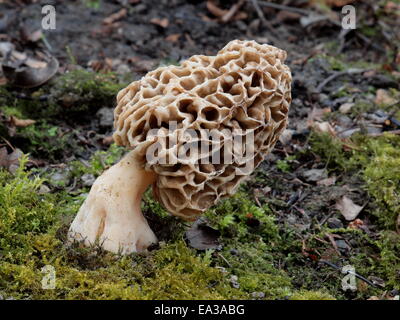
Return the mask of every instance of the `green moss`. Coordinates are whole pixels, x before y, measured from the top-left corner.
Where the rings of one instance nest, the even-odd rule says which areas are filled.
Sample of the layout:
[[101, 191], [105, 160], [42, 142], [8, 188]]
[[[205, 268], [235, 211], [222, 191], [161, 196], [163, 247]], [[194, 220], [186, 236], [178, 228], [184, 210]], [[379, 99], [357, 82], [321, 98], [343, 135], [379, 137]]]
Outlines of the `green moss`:
[[399, 256], [400, 248], [400, 235], [396, 233], [392, 232], [384, 232], [380, 239], [376, 243], [376, 244], [380, 250], [380, 260], [375, 267], [379, 273], [384, 275], [387, 282], [386, 285], [396, 288], [400, 288], [400, 254]]
[[16, 128], [14, 134], [10, 135], [7, 126], [0, 124], [0, 135], [16, 145], [26, 153], [30, 153], [34, 157], [54, 161], [85, 152], [85, 148], [81, 142], [79, 129], [75, 129], [80, 122], [93, 120], [93, 115], [102, 107], [113, 107], [115, 103], [115, 95], [127, 84], [122, 82], [113, 74], [103, 74], [90, 72], [82, 70], [76, 70], [62, 75], [34, 91], [27, 91], [25, 98], [20, 98], [21, 93], [14, 93], [12, 88], [5, 86], [0, 86], [0, 108], [4, 117], [15, 116], [20, 119], [34, 119], [36, 123], [24, 128]]
[[0, 106], [5, 106], [7, 114], [25, 118], [44, 120], [53, 120], [61, 117], [65, 117], [69, 119], [82, 121], [85, 117], [90, 116], [100, 108], [104, 106], [114, 106], [115, 97], [119, 90], [127, 85], [124, 83], [120, 83], [117, 77], [111, 73], [105, 74], [89, 72], [84, 70], [75, 70], [62, 75], [43, 86], [39, 90], [33, 91], [23, 99], [16, 97], [7, 86], [0, 86]]
[[[183, 230], [176, 230], [178, 236], [161, 243], [159, 249], [143, 254], [135, 254], [123, 257], [102, 251], [99, 247], [87, 248], [65, 245], [66, 231], [73, 216], [78, 209], [82, 201], [81, 197], [73, 197], [61, 192], [54, 194], [40, 194], [39, 189], [43, 180], [33, 176], [23, 169], [23, 164], [14, 176], [4, 171], [0, 171], [0, 214], [1, 218], [0, 231], [1, 240], [0, 281], [1, 294], [7, 297], [37, 299], [240, 299], [251, 298], [253, 292], [263, 292], [266, 299], [282, 299], [295, 293], [290, 278], [283, 270], [276, 268], [274, 252], [281, 250], [280, 243], [287, 243], [288, 239], [280, 236], [278, 228], [267, 207], [259, 208], [250, 201], [243, 192], [234, 196], [231, 202], [227, 200], [220, 204], [213, 213], [213, 224], [218, 226], [225, 234], [234, 233], [235, 237], [224, 237], [224, 245], [222, 251], [209, 251], [202, 253], [189, 248], [182, 240]], [[44, 275], [41, 270], [45, 265], [52, 265], [56, 273], [56, 290], [43, 290], [41, 283]], [[106, 153], [99, 153], [91, 160], [99, 166], [92, 174], [97, 174], [104, 160], [108, 165], [120, 156], [119, 149], [113, 146], [110, 151], [110, 158], [98, 161]], [[146, 211], [159, 210], [148, 193], [144, 206]], [[232, 275], [237, 275], [239, 287], [234, 288], [230, 280]], [[226, 220], [226, 210], [230, 211], [232, 219], [236, 220], [235, 224]], [[256, 226], [249, 225], [249, 219], [257, 220], [261, 223]], [[232, 253], [233, 248], [237, 250], [237, 254]], [[166, 214], [161, 209], [161, 215]]]
[[359, 138], [360, 149], [351, 159], [352, 163], [358, 164], [362, 168], [363, 178], [367, 184], [366, 187], [370, 195], [374, 198], [378, 208], [374, 213], [385, 227], [394, 229], [395, 221], [400, 211], [400, 137], [396, 135], [386, 134], [377, 138]]
[[359, 29], [365, 36], [370, 37], [374, 37], [378, 35], [379, 34], [379, 30], [376, 29], [378, 28], [366, 26], [361, 26]]
[[318, 54], [308, 61], [310, 62], [316, 59], [322, 59], [327, 61], [331, 70], [338, 71], [338, 72], [345, 71], [351, 69], [380, 69], [380, 65], [375, 63], [359, 59], [355, 60], [350, 60], [349, 57], [344, 54], [335, 55], [325, 54]]
[[29, 126], [16, 129], [16, 133], [13, 139], [17, 141], [19, 146], [24, 152], [29, 153], [36, 158], [45, 158], [54, 161], [70, 155], [72, 150], [77, 153], [84, 150], [76, 137], [80, 133], [75, 130], [70, 131], [48, 123], [45, 121], [40, 120]]
[[[44, 94], [48, 94], [49, 98], [47, 102], [47, 108], [41, 112], [42, 117], [52, 118], [58, 116], [79, 117], [86, 114], [91, 115], [103, 106], [113, 106], [115, 97], [119, 90], [123, 88], [127, 84], [120, 84], [114, 74], [106, 74], [94, 73], [82, 70], [75, 70], [63, 75], [52, 85], [34, 93], [33, 97], [39, 97]], [[28, 104], [26, 107], [27, 112], [32, 112], [32, 105]]]
[[[313, 133], [310, 140], [312, 152], [331, 169], [345, 174], [345, 177], [356, 176], [364, 183], [363, 187], [368, 193], [371, 198], [363, 213], [373, 224], [377, 224], [380, 230], [377, 234], [377, 238], [373, 238], [361, 231], [349, 229], [323, 230], [318, 237], [323, 239], [325, 232], [339, 232], [340, 234], [349, 236], [355, 248], [359, 248], [348, 259], [347, 263], [353, 265], [358, 273], [365, 276], [375, 276], [383, 279], [386, 283], [387, 290], [400, 288], [399, 257], [399, 235], [394, 232], [396, 220], [400, 211], [400, 136], [387, 133], [379, 137], [371, 137], [360, 135], [355, 135], [345, 141], [325, 135]], [[372, 295], [379, 295], [379, 289], [369, 287], [359, 280], [360, 289], [357, 293], [358, 298], [366, 298]], [[336, 297], [340, 297], [342, 293], [326, 282], [325, 287]], [[309, 243], [309, 247], [316, 248], [320, 251], [329, 250], [329, 246], [323, 249], [317, 241]], [[351, 146], [350, 151], [344, 151], [344, 145]], [[305, 279], [307, 273], [306, 268], [301, 271]], [[310, 278], [306, 283], [312, 283]]]
[[14, 107], [4, 106], [2, 106], [2, 112], [3, 112], [5, 116], [14, 116], [20, 119], [22, 119], [24, 116], [21, 111]]
[[322, 158], [326, 163], [327, 168], [333, 171], [338, 171], [347, 170], [349, 166], [348, 161], [348, 156], [344, 151], [343, 146], [343, 142], [338, 139], [334, 139], [327, 133], [322, 133], [312, 132], [309, 139], [309, 142], [311, 146], [311, 152], [318, 156]]
[[280, 171], [285, 172], [290, 172], [291, 167], [290, 166], [287, 161], [283, 160], [277, 160], [276, 165], [276, 166]]
[[337, 300], [329, 294], [330, 293], [319, 291], [307, 291], [303, 290], [296, 293], [290, 297], [290, 300]]
[[367, 100], [361, 99], [356, 101], [355, 100], [355, 105], [351, 108], [350, 115], [354, 117], [366, 112], [369, 112], [375, 108], [376, 108], [374, 104]]
[[96, 11], [100, 9], [102, 1], [100, 0], [83, 0], [83, 2], [87, 8], [94, 10], [96, 10]]
[[[396, 135], [392, 135], [388, 133], [376, 138], [359, 135], [355, 135], [352, 139], [344, 142], [337, 138], [333, 138], [328, 134], [312, 133], [310, 138], [311, 152], [322, 158], [328, 168], [334, 171], [345, 171], [360, 174], [366, 184], [366, 188], [368, 192], [375, 200], [377, 208], [374, 213], [385, 227], [393, 229], [395, 224], [395, 220], [400, 212], [400, 195], [398, 190], [400, 190], [400, 137]], [[351, 151], [344, 151], [345, 144], [352, 146]]]
[[[4, 297], [46, 299], [251, 299], [262, 295], [264, 299], [289, 299], [293, 300], [347, 298], [340, 286], [342, 274], [327, 266], [320, 266], [303, 255], [304, 247], [322, 253], [332, 250], [330, 242], [321, 242], [327, 232], [339, 234], [359, 248], [348, 257], [332, 257], [333, 261], [340, 265], [350, 264], [355, 266], [357, 273], [366, 276], [377, 276], [385, 281], [387, 290], [399, 287], [399, 237], [396, 233], [387, 231], [372, 239], [360, 230], [344, 229], [331, 230], [323, 227], [316, 233], [304, 239], [291, 227], [280, 224], [268, 205], [257, 206], [251, 198], [252, 191], [243, 186], [238, 193], [207, 211], [206, 216], [211, 226], [220, 231], [221, 249], [202, 252], [189, 248], [183, 240], [185, 225], [172, 217], [152, 198], [150, 190], [146, 192], [142, 206], [144, 213], [150, 217], [151, 224], [157, 220], [166, 231], [159, 232], [161, 241], [159, 248], [144, 254], [134, 254], [124, 257], [105, 252], [98, 247], [86, 248], [66, 245], [66, 232], [83, 199], [61, 191], [51, 194], [40, 194], [39, 189], [43, 180], [20, 168], [15, 175], [0, 171], [0, 283], [0, 292]], [[391, 161], [399, 158], [396, 150], [399, 145], [398, 136], [385, 136], [373, 139], [356, 137], [350, 142], [357, 146], [352, 152], [344, 152], [343, 143], [322, 135], [314, 135], [311, 140], [313, 153], [329, 164], [330, 170], [340, 170], [344, 167], [348, 174], [358, 173], [369, 178], [366, 186], [387, 186], [389, 191], [397, 191], [390, 182], [397, 184], [397, 169]], [[88, 163], [76, 161], [71, 164], [71, 176], [78, 177], [88, 172], [96, 176], [119, 159], [125, 151], [113, 144], [107, 152], [97, 152]], [[56, 290], [43, 290], [41, 284], [43, 276], [41, 269], [47, 265], [54, 266], [56, 273]], [[379, 294], [379, 289], [367, 287], [356, 293], [357, 299]], [[384, 197], [385, 204], [379, 205], [381, 195], [376, 193], [376, 205], [383, 215], [392, 204]], [[378, 165], [389, 166], [389, 172], [374, 171]], [[395, 175], [390, 180], [384, 180], [391, 174]], [[232, 282], [232, 276], [236, 276], [236, 283]]]
[[242, 191], [237, 193], [230, 198], [220, 202], [216, 207], [207, 211], [205, 215], [215, 227], [221, 231], [223, 235], [227, 235], [236, 237], [240, 240], [252, 238], [254, 236], [256, 237], [263, 236], [267, 237], [271, 240], [275, 239], [279, 237], [277, 225], [275, 225], [274, 218], [271, 214], [271, 210], [267, 206], [259, 207], [252, 202], [249, 198], [249, 195]]
[[92, 174], [96, 177], [100, 175], [104, 170], [108, 168], [119, 160], [123, 156], [126, 151], [124, 147], [117, 146], [116, 144], [112, 144], [107, 151], [98, 151], [94, 153], [89, 162], [73, 161], [71, 164], [72, 175], [78, 177], [82, 176], [82, 175], [87, 173]]
[[4, 171], [0, 171], [0, 247], [3, 255], [8, 255], [12, 258], [14, 253], [18, 253], [21, 248], [23, 249], [26, 244], [24, 241], [26, 234], [33, 233], [40, 233], [48, 231], [50, 226], [56, 221], [56, 209], [53, 202], [44, 200], [49, 196], [42, 196], [37, 193], [43, 181], [37, 177], [30, 178], [27, 172], [22, 168], [27, 159], [23, 158], [21, 165], [14, 177]]

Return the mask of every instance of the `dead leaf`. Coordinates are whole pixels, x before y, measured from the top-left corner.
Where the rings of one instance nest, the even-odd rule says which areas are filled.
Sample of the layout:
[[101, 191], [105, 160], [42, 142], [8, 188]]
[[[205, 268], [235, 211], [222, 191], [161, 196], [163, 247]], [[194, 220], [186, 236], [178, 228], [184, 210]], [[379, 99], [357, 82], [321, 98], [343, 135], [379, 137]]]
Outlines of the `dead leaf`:
[[303, 176], [307, 182], [316, 182], [327, 178], [327, 171], [324, 169], [312, 169], [305, 171], [303, 174]]
[[28, 40], [32, 42], [36, 42], [40, 40], [42, 38], [43, 34], [41, 29], [39, 29], [35, 31], [28, 36]]
[[[248, 18], [248, 14], [247, 13], [243, 11], [240, 11], [236, 13], [232, 19], [233, 21], [244, 20]], [[261, 37], [257, 39], [262, 39]]]
[[218, 18], [218, 20], [224, 23], [228, 22], [232, 20], [236, 21], [237, 20], [242, 20], [247, 18], [248, 17], [247, 13], [242, 11], [238, 11], [245, 1], [243, 0], [239, 0], [238, 2], [231, 6], [232, 7], [228, 10], [219, 8], [213, 1], [209, 0], [208, 0], [206, 5], [209, 12], [213, 15]]
[[36, 122], [35, 120], [27, 119], [20, 119], [14, 116], [11, 116], [10, 118], [10, 122], [13, 126], [18, 127], [26, 127], [31, 125], [35, 123]]
[[281, 11], [277, 14], [277, 16], [276, 18], [280, 21], [284, 22], [288, 22], [299, 21], [300, 17], [301, 19], [301, 14], [295, 12]]
[[226, 14], [227, 12], [227, 10], [222, 9], [217, 6], [216, 6], [214, 2], [210, 0], [208, 0], [206, 4], [207, 8], [210, 12], [211, 13], [215, 16], [220, 18]]
[[339, 112], [343, 113], [341, 114], [346, 114], [350, 112], [350, 110], [354, 107], [355, 103], [346, 103], [342, 104], [339, 108]]
[[53, 56], [50, 61], [42, 68], [37, 68], [28, 66], [26, 67], [18, 67], [4, 63], [2, 65], [3, 72], [8, 81], [13, 85], [18, 87], [29, 88], [37, 87], [43, 84], [52, 78], [56, 74], [58, 70], [59, 64], [58, 60]]
[[[221, 21], [224, 23], [225, 23], [231, 20], [235, 17], [237, 13], [240, 8], [244, 3], [244, 0], [239, 0], [238, 2], [231, 6], [231, 8], [221, 17]], [[246, 16], [247, 18], [247, 13]]]
[[345, 196], [344, 196], [336, 202], [336, 209], [340, 211], [347, 221], [351, 221], [355, 219], [362, 210], [364, 207], [356, 204], [349, 198]]
[[336, 177], [334, 176], [327, 178], [317, 181], [317, 185], [328, 186], [334, 185], [336, 181]]
[[399, 213], [396, 223], [396, 227], [397, 233], [399, 233], [400, 235], [400, 215]]
[[2, 167], [4, 168], [8, 166], [8, 155], [6, 147], [2, 147], [1, 149], [0, 147], [0, 167]]
[[389, 93], [387, 90], [383, 89], [378, 89], [376, 93], [375, 103], [378, 105], [390, 105], [395, 103], [396, 101]]
[[114, 141], [113, 136], [106, 136], [108, 137], [104, 137], [102, 140], [102, 144], [107, 145], [111, 145]]
[[348, 225], [349, 228], [354, 229], [361, 229], [360, 227], [364, 225], [364, 223], [360, 218], [359, 220], [358, 218], [353, 221], [351, 221]]
[[324, 133], [328, 133], [332, 136], [336, 136], [336, 132], [335, 130], [330, 123], [325, 121], [326, 122], [315, 122], [313, 125], [313, 129], [319, 132]]
[[384, 8], [384, 11], [389, 14], [396, 13], [396, 11], [400, 11], [400, 4], [398, 4], [392, 1], [388, 1], [390, 2], [387, 2]]
[[178, 34], [171, 34], [165, 38], [166, 40], [167, 41], [172, 42], [174, 43], [178, 41], [181, 35], [182, 34], [176, 33]]
[[117, 12], [112, 14], [103, 20], [103, 23], [106, 24], [111, 24], [121, 19], [127, 15], [127, 9], [123, 8]]
[[332, 109], [328, 108], [313, 108], [307, 119], [307, 126], [310, 128], [312, 128], [314, 124], [315, 121], [322, 121], [323, 116], [327, 113], [330, 113]]
[[289, 129], [285, 129], [281, 135], [280, 134], [279, 141], [284, 145], [285, 145], [289, 144], [292, 139], [293, 135], [296, 132], [293, 130]]
[[22, 156], [23, 156], [23, 152], [19, 149], [15, 149], [12, 153], [8, 154], [7, 151], [6, 147], [4, 147], [0, 149], [0, 167], [6, 168], [9, 172], [14, 173], [18, 169], [19, 165], [19, 161]]
[[187, 240], [190, 247], [200, 250], [215, 249], [221, 246], [218, 240], [220, 233], [218, 230], [214, 229], [207, 225], [207, 221], [203, 218], [199, 218], [185, 234]]
[[161, 19], [159, 18], [154, 18], [150, 20], [151, 23], [162, 27], [164, 28], [168, 27], [169, 23], [169, 20], [166, 18]]
[[18, 64], [18, 61], [23, 61], [23, 64], [29, 67], [34, 68], [43, 68], [47, 66], [46, 62], [35, 59], [32, 58], [27, 56], [25, 53], [13, 50], [11, 54], [11, 60], [15, 61], [16, 64]]

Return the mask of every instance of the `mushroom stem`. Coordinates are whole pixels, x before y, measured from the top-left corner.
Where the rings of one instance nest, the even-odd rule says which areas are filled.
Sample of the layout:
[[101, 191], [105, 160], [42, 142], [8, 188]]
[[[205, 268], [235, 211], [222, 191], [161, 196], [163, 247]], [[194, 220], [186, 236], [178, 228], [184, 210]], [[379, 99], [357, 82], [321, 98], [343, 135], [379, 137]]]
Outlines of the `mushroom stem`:
[[141, 199], [148, 186], [155, 181], [156, 175], [141, 168], [136, 161], [134, 151], [131, 151], [119, 162], [104, 172], [94, 183], [87, 198], [84, 202], [70, 227], [68, 234], [68, 239], [70, 242], [77, 241], [83, 241], [86, 247], [97, 243], [106, 250], [117, 253], [127, 254], [144, 250], [151, 244], [157, 242], [157, 238], [149, 226], [141, 211]]

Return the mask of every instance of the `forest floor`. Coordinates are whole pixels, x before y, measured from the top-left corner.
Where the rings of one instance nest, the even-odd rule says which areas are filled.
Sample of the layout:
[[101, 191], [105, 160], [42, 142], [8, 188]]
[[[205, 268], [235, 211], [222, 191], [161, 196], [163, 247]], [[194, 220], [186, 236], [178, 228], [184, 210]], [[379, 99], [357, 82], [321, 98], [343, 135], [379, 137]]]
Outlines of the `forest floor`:
[[[376, 1], [284, 1], [284, 6], [273, 8], [265, 1], [241, 1], [125, 0], [37, 1], [0, 1], [0, 59], [5, 73], [0, 73], [0, 299], [376, 299], [399, 299], [400, 282], [400, 1]], [[148, 191], [142, 208], [161, 243], [145, 253], [120, 256], [103, 251], [98, 247], [88, 248], [66, 245], [66, 234], [69, 226], [96, 177], [124, 155], [124, 150], [112, 143], [113, 110], [117, 91], [160, 65], [176, 64], [194, 54], [213, 55], [232, 39], [249, 39], [272, 44], [286, 50], [293, 78], [289, 126], [272, 152], [234, 196], [207, 211], [205, 218], [193, 226], [167, 214]], [[5, 65], [21, 62], [36, 67], [46, 59], [46, 52], [59, 61], [58, 73], [42, 86], [34, 76], [12, 81]], [[353, 3], [357, 13], [357, 29], [342, 30], [340, 10], [343, 3]], [[56, 7], [56, 30], [41, 30], [42, 6], [49, 3]], [[208, 243], [207, 250], [201, 250], [186, 236], [189, 228], [197, 228]], [[56, 273], [56, 287], [52, 290], [43, 289], [42, 282], [47, 270], [44, 266], [52, 266]], [[342, 279], [349, 276], [342, 270], [349, 265], [357, 275], [356, 286], [351, 290], [343, 287]], [[25, 88], [18, 87], [18, 81], [24, 82]]]

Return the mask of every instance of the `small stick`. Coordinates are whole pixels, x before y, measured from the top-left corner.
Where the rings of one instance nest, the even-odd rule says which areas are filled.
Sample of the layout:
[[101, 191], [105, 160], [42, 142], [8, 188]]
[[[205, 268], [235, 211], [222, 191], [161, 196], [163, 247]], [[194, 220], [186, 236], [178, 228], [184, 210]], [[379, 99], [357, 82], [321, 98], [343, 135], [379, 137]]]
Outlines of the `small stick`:
[[[265, 24], [271, 33], [273, 37], [276, 37], [276, 35], [273, 27], [270, 22], [266, 19], [262, 10], [259, 5], [258, 1], [256, 0], [251, 0], [252, 3], [260, 20]], [[276, 42], [276, 39], [272, 39], [270, 40], [275, 40]]]
[[[349, 270], [345, 272], [347, 273], [345, 274], [351, 274], [363, 281], [372, 286], [376, 288], [379, 288], [374, 283], [362, 276], [356, 273]], [[324, 260], [321, 259], [320, 262], [325, 264], [337, 270], [342, 272], [342, 268], [328, 261]]]
[[288, 6], [270, 2], [261, 1], [260, 5], [264, 7], [267, 7], [283, 11], [285, 11], [297, 13], [308, 16], [310, 13], [309, 11], [302, 9]]
[[337, 72], [333, 74], [327, 78], [316, 88], [316, 92], [314, 93], [320, 93], [325, 86], [330, 82], [337, 78], [345, 75], [349, 75], [362, 73], [367, 72], [372, 70], [370, 69], [349, 69], [349, 70], [338, 72]]
[[228, 266], [229, 267], [231, 268], [232, 266], [231, 265], [225, 257], [221, 254], [217, 252], [217, 254]]
[[221, 19], [221, 21], [225, 23], [229, 21], [237, 12], [243, 4], [244, 2], [244, 0], [239, 0], [239, 2], [238, 2], [232, 6], [229, 10]]

